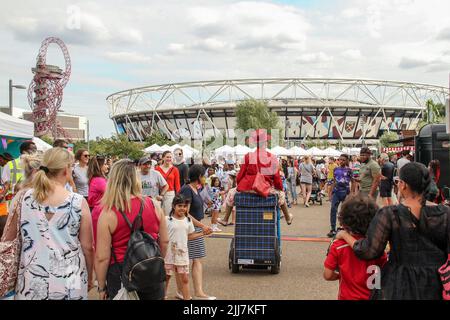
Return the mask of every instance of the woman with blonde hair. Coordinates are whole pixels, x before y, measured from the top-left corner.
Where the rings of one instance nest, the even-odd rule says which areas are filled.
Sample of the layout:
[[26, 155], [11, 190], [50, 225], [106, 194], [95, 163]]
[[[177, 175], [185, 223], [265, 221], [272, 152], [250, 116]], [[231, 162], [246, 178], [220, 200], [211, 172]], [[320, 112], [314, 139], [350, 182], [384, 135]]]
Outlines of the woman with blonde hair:
[[[168, 234], [165, 216], [161, 208], [155, 205], [151, 197], [142, 197], [142, 188], [138, 173], [133, 161], [128, 159], [117, 161], [112, 167], [105, 194], [102, 199], [103, 210], [98, 221], [97, 232], [95, 266], [98, 284], [98, 291], [102, 300], [113, 299], [121, 288], [121, 275], [124, 258], [131, 233], [128, 221], [132, 224], [138, 215], [142, 203], [143, 205], [142, 218], [144, 231], [158, 241], [164, 258], [168, 243]], [[165, 281], [151, 288], [146, 292], [138, 292], [139, 298], [143, 300], [163, 299], [165, 295]]]
[[[27, 174], [34, 174], [30, 189], [24, 189], [16, 197], [17, 204], [13, 204], [12, 214], [17, 206], [20, 210], [20, 235], [22, 243], [16, 289], [16, 300], [38, 300], [87, 299], [88, 290], [91, 285], [93, 272], [93, 256], [91, 216], [86, 200], [80, 195], [66, 190], [65, 186], [72, 174], [73, 155], [63, 148], [52, 148], [45, 153], [37, 171], [37, 161], [30, 159], [26, 168], [31, 169]], [[8, 232], [7, 237], [13, 234]]]
[[[32, 181], [34, 174], [38, 171], [42, 161], [42, 155], [36, 153], [32, 154], [26, 154], [22, 155], [21, 160], [21, 167], [24, 173], [24, 180], [17, 184], [16, 185], [15, 189], [18, 194], [27, 190], [32, 187]], [[16, 197], [12, 201], [10, 208], [10, 215], [9, 213], [5, 222], [5, 232], [0, 226], [0, 236], [3, 235], [3, 230], [4, 232], [4, 238], [7, 239], [8, 238], [12, 240], [16, 235], [17, 216], [13, 214], [11, 209], [14, 205], [14, 201], [20, 197]]]

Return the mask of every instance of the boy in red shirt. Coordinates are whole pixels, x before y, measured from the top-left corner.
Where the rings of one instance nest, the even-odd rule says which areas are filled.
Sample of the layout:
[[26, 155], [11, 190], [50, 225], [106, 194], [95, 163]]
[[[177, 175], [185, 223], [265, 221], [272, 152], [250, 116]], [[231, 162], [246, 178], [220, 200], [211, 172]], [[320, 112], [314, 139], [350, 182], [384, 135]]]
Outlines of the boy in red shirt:
[[[374, 270], [378, 268], [378, 273], [375, 277], [380, 276], [380, 269], [386, 263], [387, 259], [386, 253], [376, 260], [366, 261], [358, 259], [355, 255], [352, 248], [343, 240], [334, 240], [330, 247], [327, 257], [324, 263], [324, 278], [328, 281], [340, 280], [338, 300], [368, 300], [370, 296], [370, 285], [373, 285]], [[341, 209], [339, 215], [339, 222], [344, 229], [352, 234], [357, 239], [363, 238], [365, 235], [372, 219], [375, 215], [378, 208], [375, 202], [368, 198], [358, 195], [348, 199], [341, 205]]]

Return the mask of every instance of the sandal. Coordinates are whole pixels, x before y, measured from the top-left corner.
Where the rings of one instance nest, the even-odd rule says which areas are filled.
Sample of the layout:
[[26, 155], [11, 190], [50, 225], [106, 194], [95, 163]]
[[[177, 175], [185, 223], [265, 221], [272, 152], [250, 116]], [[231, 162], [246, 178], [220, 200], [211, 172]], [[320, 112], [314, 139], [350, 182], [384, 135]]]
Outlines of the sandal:
[[226, 225], [231, 226], [235, 225], [235, 223], [231, 222]]

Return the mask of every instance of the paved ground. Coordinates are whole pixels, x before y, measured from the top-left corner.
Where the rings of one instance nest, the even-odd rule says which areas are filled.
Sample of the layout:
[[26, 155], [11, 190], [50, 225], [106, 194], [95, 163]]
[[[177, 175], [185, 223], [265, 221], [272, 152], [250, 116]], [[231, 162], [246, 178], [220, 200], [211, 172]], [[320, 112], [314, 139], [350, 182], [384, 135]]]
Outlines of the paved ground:
[[[324, 237], [329, 232], [329, 217], [330, 203], [325, 201], [323, 206], [315, 205], [308, 208], [301, 206], [294, 206], [291, 210], [295, 217], [292, 225], [288, 226], [283, 219], [281, 222], [282, 236], [302, 240], [302, 238], [314, 238], [307, 241], [282, 241], [282, 250], [283, 254], [280, 274], [276, 275], [264, 270], [245, 270], [233, 275], [228, 268], [228, 252], [231, 239], [217, 238], [213, 237], [207, 239], [207, 256], [204, 262], [204, 287], [207, 294], [214, 295], [221, 299], [239, 299], [260, 300], [285, 299], [296, 300], [337, 299], [338, 283], [325, 281], [322, 277], [324, 259], [330, 241]], [[175, 285], [172, 281], [169, 291], [169, 297], [173, 298], [175, 293]], [[224, 232], [229, 233], [233, 232], [233, 227], [222, 228]]]
[[[219, 237], [211, 237], [206, 240], [207, 254], [204, 263], [204, 287], [206, 293], [225, 300], [237, 300], [241, 299], [256, 300], [282, 300], [286, 299], [293, 300], [322, 300], [337, 299], [338, 283], [325, 281], [322, 277], [324, 259], [330, 241], [324, 237], [329, 232], [329, 217], [330, 203], [325, 200], [323, 206], [315, 205], [305, 209], [302, 205], [294, 206], [291, 210], [295, 217], [292, 225], [288, 226], [283, 219], [281, 222], [282, 236], [291, 239], [282, 241], [282, 250], [283, 254], [280, 274], [274, 275], [265, 270], [245, 270], [233, 275], [228, 268], [228, 255], [231, 238], [228, 234], [234, 232], [233, 227], [223, 227], [224, 234]], [[170, 299], [174, 299], [176, 288], [175, 281], [171, 281], [168, 294]], [[91, 291], [90, 298], [96, 299], [97, 294]]]

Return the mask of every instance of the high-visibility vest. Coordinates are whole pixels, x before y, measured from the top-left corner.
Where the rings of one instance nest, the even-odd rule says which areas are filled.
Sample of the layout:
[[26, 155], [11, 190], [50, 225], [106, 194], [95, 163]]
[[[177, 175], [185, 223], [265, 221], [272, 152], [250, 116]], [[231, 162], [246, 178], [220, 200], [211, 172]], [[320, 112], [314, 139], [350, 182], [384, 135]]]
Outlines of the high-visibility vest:
[[21, 164], [20, 157], [9, 162], [8, 163], [10, 171], [10, 176], [11, 190], [14, 194], [14, 189], [15, 185], [21, 181], [23, 176], [23, 171], [21, 167]]

